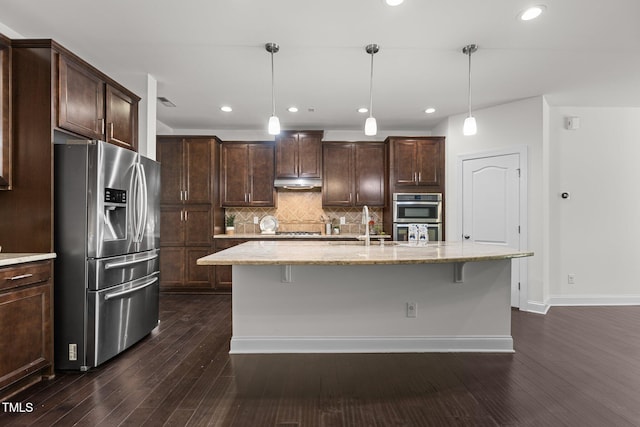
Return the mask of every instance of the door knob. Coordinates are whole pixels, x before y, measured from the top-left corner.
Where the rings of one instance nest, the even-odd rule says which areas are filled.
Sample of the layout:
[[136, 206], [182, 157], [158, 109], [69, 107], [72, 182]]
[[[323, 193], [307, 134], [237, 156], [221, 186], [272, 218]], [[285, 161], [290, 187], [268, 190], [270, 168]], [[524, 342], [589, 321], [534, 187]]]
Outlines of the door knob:
[[468, 240], [469, 238], [470, 240], [470, 236], [468, 235], [464, 235], [464, 239]]

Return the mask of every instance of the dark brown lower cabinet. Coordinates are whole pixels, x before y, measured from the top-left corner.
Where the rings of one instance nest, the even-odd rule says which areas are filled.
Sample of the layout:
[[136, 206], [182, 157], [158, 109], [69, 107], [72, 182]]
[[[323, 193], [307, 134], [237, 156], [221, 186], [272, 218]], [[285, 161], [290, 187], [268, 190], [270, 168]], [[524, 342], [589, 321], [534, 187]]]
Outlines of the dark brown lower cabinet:
[[[216, 288], [222, 290], [232, 291], [232, 266], [216, 266], [215, 277]], [[223, 239], [219, 238], [214, 240], [214, 252], [218, 252], [235, 246], [248, 241], [249, 240], [241, 239], [225, 238]]]
[[53, 320], [52, 297], [53, 288], [52, 273], [52, 260], [26, 263], [0, 268], [0, 401], [45, 378], [53, 378]]
[[160, 263], [161, 267], [160, 276], [160, 283], [162, 292], [191, 292], [195, 293], [204, 292], [210, 292], [216, 290], [213, 280], [214, 280], [216, 267], [206, 266], [197, 266], [197, 259], [209, 255], [213, 250], [209, 247], [162, 247], [160, 253]]

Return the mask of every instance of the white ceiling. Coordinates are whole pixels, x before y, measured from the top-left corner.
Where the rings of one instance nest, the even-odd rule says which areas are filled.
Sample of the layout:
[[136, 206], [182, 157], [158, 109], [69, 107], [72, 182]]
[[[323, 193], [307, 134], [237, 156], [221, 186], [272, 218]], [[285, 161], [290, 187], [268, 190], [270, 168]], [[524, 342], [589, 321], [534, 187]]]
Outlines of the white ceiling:
[[[381, 0], [55, 0], [0, 0], [0, 22], [26, 38], [52, 38], [120, 82], [141, 82], [148, 73], [158, 80], [158, 94], [176, 103], [177, 109], [158, 105], [158, 120], [175, 129], [216, 129], [263, 130], [271, 113], [270, 56], [264, 49], [265, 42], [277, 42], [281, 49], [275, 56], [276, 103], [283, 129], [361, 130], [366, 116], [355, 111], [369, 102], [370, 57], [363, 46], [375, 42], [382, 47], [374, 59], [374, 113], [380, 129], [427, 131], [448, 115], [464, 113], [467, 108], [467, 57], [460, 51], [465, 44], [476, 43], [480, 48], [472, 57], [473, 109], [544, 94], [551, 105], [614, 107], [640, 107], [640, 0], [611, 0], [604, 2], [577, 0], [534, 0], [547, 6], [546, 13], [535, 21], [521, 22], [515, 18], [530, 0], [406, 0], [403, 5], [391, 8]], [[224, 113], [218, 108], [225, 104], [233, 107], [233, 113]], [[285, 109], [292, 104], [301, 108], [295, 115]], [[426, 116], [424, 109], [433, 106], [438, 112]], [[142, 95], [144, 86], [131, 88]]]

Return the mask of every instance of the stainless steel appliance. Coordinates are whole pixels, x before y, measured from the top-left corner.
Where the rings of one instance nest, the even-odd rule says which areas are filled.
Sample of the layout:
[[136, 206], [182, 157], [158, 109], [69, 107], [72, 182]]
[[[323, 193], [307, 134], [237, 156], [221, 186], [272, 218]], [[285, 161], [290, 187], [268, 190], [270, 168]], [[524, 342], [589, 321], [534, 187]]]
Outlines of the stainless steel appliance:
[[159, 164], [132, 151], [99, 141], [67, 141], [58, 134], [54, 151], [55, 201], [55, 216], [54, 245], [57, 256], [55, 264], [54, 318], [55, 322], [55, 366], [59, 369], [74, 369], [87, 370], [108, 360], [146, 336], [158, 324], [159, 306], [159, 207], [160, 173]]
[[408, 224], [427, 224], [430, 241], [438, 241], [442, 240], [442, 193], [394, 193], [392, 206], [393, 214], [393, 240], [408, 241]]

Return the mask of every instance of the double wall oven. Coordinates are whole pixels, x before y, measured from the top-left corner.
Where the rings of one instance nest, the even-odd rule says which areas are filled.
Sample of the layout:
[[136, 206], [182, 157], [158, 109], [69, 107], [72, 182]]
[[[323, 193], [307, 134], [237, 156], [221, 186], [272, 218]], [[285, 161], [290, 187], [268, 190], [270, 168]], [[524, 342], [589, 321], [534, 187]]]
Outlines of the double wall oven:
[[409, 232], [409, 224], [426, 224], [429, 236], [429, 241], [438, 241], [442, 240], [442, 193], [393, 193], [393, 239], [399, 241], [407, 241]]

